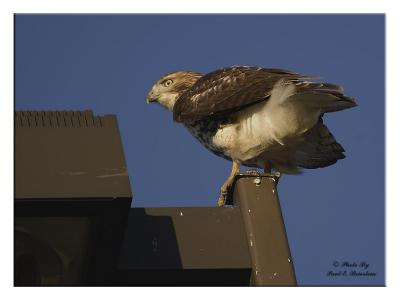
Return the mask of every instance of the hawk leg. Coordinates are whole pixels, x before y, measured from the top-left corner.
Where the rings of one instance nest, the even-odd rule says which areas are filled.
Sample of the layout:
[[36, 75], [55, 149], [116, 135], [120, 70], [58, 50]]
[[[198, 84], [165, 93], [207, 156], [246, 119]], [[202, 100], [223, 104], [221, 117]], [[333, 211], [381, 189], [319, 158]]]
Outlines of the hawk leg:
[[225, 205], [228, 192], [233, 183], [235, 177], [240, 171], [240, 163], [236, 161], [233, 161], [231, 172], [230, 176], [227, 179], [222, 186], [220, 190], [220, 195], [218, 201], [218, 206], [222, 206]]

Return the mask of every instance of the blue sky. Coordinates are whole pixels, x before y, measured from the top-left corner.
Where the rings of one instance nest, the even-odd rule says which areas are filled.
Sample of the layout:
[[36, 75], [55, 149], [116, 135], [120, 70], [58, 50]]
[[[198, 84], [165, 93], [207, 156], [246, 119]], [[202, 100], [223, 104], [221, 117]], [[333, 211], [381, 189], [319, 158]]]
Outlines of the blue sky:
[[[92, 109], [95, 114], [117, 114], [133, 192], [133, 205], [141, 207], [156, 206], [215, 206], [219, 188], [229, 173], [230, 163], [208, 152], [179, 124], [172, 122], [172, 115], [157, 105], [146, 105], [145, 96], [155, 81], [166, 72], [182, 69], [206, 73], [221, 67], [235, 65], [249, 65], [284, 68], [306, 74], [322, 76], [322, 80], [343, 85], [347, 94], [356, 98], [360, 106], [354, 109], [326, 115], [325, 122], [346, 151], [347, 158], [328, 168], [306, 171], [300, 176], [282, 176], [278, 189], [298, 282], [303, 285], [384, 284], [384, 278], [384, 79], [384, 15], [17, 15], [15, 25], [15, 106], [17, 110], [77, 110]], [[334, 270], [333, 261], [366, 262], [370, 265], [368, 271], [378, 273], [371, 277], [329, 277], [327, 271]]]

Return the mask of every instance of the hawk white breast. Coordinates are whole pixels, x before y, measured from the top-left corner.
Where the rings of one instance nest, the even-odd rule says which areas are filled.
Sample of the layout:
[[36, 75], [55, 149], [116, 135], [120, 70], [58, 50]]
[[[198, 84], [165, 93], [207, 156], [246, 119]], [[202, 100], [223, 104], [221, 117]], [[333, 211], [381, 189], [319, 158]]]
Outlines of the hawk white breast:
[[241, 164], [252, 167], [263, 168], [268, 173], [273, 169], [282, 173], [299, 173], [302, 168], [318, 168], [328, 166], [345, 157], [343, 149], [323, 123], [322, 116], [326, 113], [338, 111], [356, 106], [354, 99], [343, 94], [343, 90], [339, 85], [327, 83], [311, 82], [315, 77], [307, 76], [285, 70], [277, 69], [239, 66], [220, 69], [204, 75], [190, 71], [180, 71], [166, 74], [155, 83], [147, 96], [147, 102], [157, 102], [172, 112], [175, 121], [183, 123], [196, 138], [208, 149], [217, 155], [233, 161], [232, 172], [222, 187], [218, 203], [223, 206], [229, 188], [239, 170]]

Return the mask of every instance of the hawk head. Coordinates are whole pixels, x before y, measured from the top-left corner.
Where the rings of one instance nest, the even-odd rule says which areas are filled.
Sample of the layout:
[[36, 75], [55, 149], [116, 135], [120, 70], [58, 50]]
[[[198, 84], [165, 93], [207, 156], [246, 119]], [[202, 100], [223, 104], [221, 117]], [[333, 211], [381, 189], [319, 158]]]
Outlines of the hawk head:
[[203, 76], [201, 73], [189, 71], [176, 71], [178, 72], [169, 73], [163, 76], [155, 83], [150, 91], [146, 97], [147, 103], [153, 102], [157, 102], [169, 110], [172, 111], [175, 103], [177, 99], [201, 77]]

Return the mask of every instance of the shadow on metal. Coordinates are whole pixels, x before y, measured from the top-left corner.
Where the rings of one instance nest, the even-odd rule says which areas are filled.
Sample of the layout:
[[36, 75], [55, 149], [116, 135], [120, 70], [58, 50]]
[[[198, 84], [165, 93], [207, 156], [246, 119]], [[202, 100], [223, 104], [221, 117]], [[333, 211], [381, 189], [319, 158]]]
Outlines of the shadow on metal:
[[113, 283], [117, 285], [178, 286], [182, 285], [197, 286], [218, 286], [249, 285], [251, 270], [251, 265], [240, 213], [238, 209], [231, 207], [204, 207], [200, 208], [192, 207], [185, 208], [132, 208], [130, 214], [118, 266], [117, 280]]

